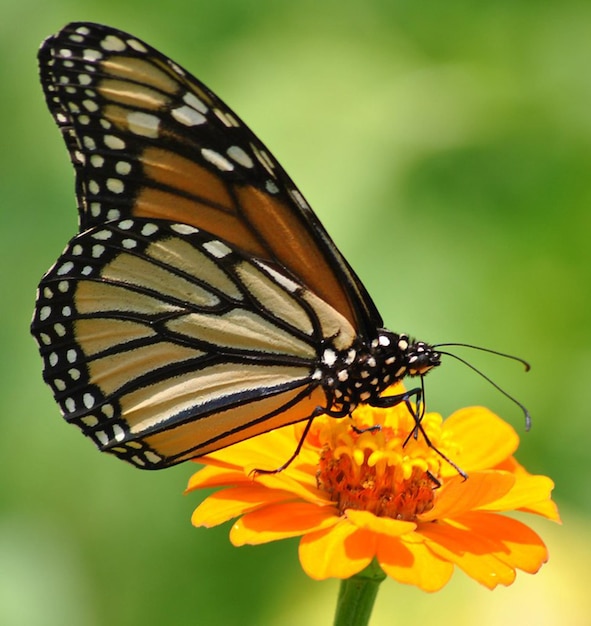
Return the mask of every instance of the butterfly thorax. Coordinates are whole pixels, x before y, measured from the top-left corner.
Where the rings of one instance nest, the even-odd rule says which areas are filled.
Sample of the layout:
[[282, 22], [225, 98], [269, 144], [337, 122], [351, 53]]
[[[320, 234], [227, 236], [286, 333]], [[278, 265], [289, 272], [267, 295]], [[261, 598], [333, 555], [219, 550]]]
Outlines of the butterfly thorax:
[[332, 405], [328, 407], [331, 413], [347, 413], [353, 410], [357, 405], [365, 403], [371, 404], [386, 388], [408, 376], [422, 376], [440, 364], [440, 354], [427, 343], [411, 340], [408, 335], [394, 333], [384, 329], [379, 329], [377, 337], [369, 342], [358, 339], [348, 350], [338, 351], [327, 345], [321, 354], [321, 361], [315, 375], [320, 379], [328, 397], [332, 400]]

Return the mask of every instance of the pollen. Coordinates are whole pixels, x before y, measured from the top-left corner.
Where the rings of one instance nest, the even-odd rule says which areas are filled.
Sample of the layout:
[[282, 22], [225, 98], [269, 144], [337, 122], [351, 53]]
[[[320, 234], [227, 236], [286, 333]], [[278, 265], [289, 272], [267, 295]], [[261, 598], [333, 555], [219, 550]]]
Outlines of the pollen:
[[340, 514], [345, 514], [347, 509], [366, 510], [378, 516], [413, 522], [419, 514], [425, 513], [433, 508], [439, 484], [438, 477], [441, 459], [428, 445], [421, 441], [422, 437], [408, 439], [408, 432], [399, 432], [387, 426], [380, 429], [360, 429], [359, 433], [343, 429], [325, 431], [326, 436], [322, 449], [316, 483], [336, 504]]

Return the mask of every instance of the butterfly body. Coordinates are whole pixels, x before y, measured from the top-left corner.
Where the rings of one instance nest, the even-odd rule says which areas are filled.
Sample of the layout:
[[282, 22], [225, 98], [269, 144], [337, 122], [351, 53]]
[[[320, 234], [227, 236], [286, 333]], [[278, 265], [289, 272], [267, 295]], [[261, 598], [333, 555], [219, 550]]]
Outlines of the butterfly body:
[[77, 425], [100, 448], [142, 468], [157, 469], [199, 456], [269, 430], [323, 413], [342, 417], [362, 403], [384, 406], [383, 390], [406, 376], [421, 376], [439, 364], [439, 354], [426, 344], [386, 330], [372, 300], [297, 188], [263, 144], [217, 96], [175, 63], [137, 38], [112, 28], [88, 23], [73, 23], [43, 43], [39, 54], [42, 83], [50, 110], [64, 137], [75, 169], [80, 230], [40, 283], [32, 328], [44, 360], [44, 375], [66, 420]]

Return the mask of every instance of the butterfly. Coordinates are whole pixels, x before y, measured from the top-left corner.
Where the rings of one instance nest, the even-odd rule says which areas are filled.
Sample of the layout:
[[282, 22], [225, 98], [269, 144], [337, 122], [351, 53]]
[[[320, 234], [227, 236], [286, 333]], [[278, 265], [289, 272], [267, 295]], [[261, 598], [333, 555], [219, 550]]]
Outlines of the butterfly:
[[73, 22], [43, 42], [39, 52], [40, 76], [48, 107], [65, 140], [75, 170], [79, 230], [40, 282], [32, 326], [44, 364], [44, 376], [66, 420], [75, 425], [101, 449], [146, 470], [164, 468], [285, 425], [311, 419], [321, 414], [344, 418], [360, 403], [385, 408], [421, 395], [420, 387], [398, 395], [383, 395], [386, 388], [407, 376], [421, 378], [440, 363], [440, 353], [433, 346], [387, 330], [368, 292], [283, 168], [240, 118], [200, 81], [155, 49], [134, 36], [104, 25]]

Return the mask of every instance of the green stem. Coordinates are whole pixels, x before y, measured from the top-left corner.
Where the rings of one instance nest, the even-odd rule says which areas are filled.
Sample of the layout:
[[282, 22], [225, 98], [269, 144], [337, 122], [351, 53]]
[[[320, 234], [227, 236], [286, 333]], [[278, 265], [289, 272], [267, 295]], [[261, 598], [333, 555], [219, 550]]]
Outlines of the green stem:
[[386, 575], [375, 560], [369, 566], [359, 573], [352, 577], [341, 581], [334, 622], [334, 626], [367, 626], [370, 618], [379, 586], [386, 576]]

